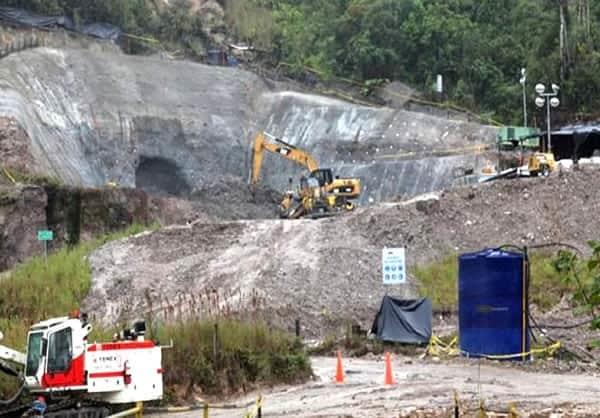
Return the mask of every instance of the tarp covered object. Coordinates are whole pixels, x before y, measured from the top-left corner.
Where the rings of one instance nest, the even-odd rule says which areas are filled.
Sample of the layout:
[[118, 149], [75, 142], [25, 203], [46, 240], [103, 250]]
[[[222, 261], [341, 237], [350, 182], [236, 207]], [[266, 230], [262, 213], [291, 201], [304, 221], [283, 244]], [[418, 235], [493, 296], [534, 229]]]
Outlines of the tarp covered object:
[[378, 313], [372, 327], [371, 332], [376, 335], [379, 340], [391, 342], [408, 343], [418, 344], [421, 343], [428, 343], [432, 334], [432, 306], [431, 301], [427, 299], [413, 300], [402, 300], [385, 295], [383, 299]]
[[115, 41], [118, 40], [122, 33], [120, 28], [111, 24], [105, 23], [93, 23], [83, 26], [79, 31], [87, 35], [103, 39], [107, 39]]
[[13, 24], [46, 29], [60, 27], [72, 31], [76, 31], [94, 37], [115, 41], [121, 36], [122, 32], [120, 28], [111, 24], [105, 23], [92, 23], [77, 27], [69, 17], [65, 16], [46, 16], [38, 15], [22, 9], [7, 7], [0, 7], [0, 19]]
[[22, 9], [7, 7], [0, 7], [0, 19], [13, 23], [18, 24], [36, 27], [48, 28], [55, 27], [63, 27], [70, 30], [74, 30], [75, 26], [70, 18], [63, 16], [44, 16], [35, 14]]

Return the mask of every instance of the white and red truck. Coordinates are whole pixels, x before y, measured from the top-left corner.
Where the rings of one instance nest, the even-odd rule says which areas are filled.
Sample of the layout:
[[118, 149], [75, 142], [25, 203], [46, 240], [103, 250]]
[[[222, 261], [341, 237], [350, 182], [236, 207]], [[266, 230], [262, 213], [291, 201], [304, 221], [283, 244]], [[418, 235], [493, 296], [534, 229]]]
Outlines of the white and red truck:
[[[154, 342], [144, 338], [146, 329], [143, 321], [136, 322], [132, 329], [125, 330], [114, 337], [112, 342], [100, 343], [88, 341], [92, 326], [87, 320], [87, 316], [77, 312], [69, 316], [50, 319], [32, 325], [28, 333], [27, 353], [21, 353], [8, 347], [0, 345], [0, 359], [4, 363], [3, 371], [11, 370], [10, 363], [20, 368], [13, 373], [23, 378], [23, 389], [38, 396], [37, 405], [43, 409], [49, 405], [43, 416], [50, 417], [54, 414], [62, 416], [70, 416], [64, 409], [73, 409], [73, 416], [81, 416], [76, 408], [87, 408], [86, 416], [103, 417], [107, 410], [106, 405], [132, 403], [162, 399], [163, 391], [162, 347]], [[52, 404], [54, 400], [58, 405], [53, 411]]]

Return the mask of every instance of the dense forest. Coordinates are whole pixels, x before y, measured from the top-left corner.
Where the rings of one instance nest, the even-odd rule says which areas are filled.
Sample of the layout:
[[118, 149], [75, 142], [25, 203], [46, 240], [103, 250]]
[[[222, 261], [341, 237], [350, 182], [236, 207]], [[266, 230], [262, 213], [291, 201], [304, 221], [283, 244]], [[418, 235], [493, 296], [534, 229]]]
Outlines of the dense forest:
[[[269, 16], [274, 22], [262, 25], [257, 22], [256, 27], [272, 28], [271, 48], [278, 59], [292, 64], [297, 68], [308, 65], [327, 74], [347, 76], [362, 80], [381, 79], [395, 79], [403, 81], [427, 93], [432, 91], [436, 75], [441, 73], [445, 78], [446, 99], [499, 119], [506, 123], [522, 123], [522, 87], [519, 83], [521, 68], [527, 68], [527, 90], [530, 115], [536, 115], [532, 110], [535, 97], [534, 87], [537, 82], [560, 84], [564, 118], [580, 116], [595, 117], [600, 100], [600, 2], [588, 0], [252, 0], [245, 2], [246, 8], [261, 7], [265, 13], [246, 13], [247, 16]], [[241, 27], [238, 33], [251, 39], [257, 35]], [[269, 39], [263, 35], [258, 39]]]
[[[506, 123], [522, 123], [522, 87], [519, 82], [521, 68], [527, 68], [527, 93], [530, 110], [535, 97], [534, 86], [537, 82], [560, 84], [561, 90], [561, 111], [570, 117], [598, 117], [600, 83], [600, 2], [589, 0], [219, 0], [227, 12], [228, 30], [238, 38], [268, 52], [273, 64], [286, 63], [293, 73], [302, 73], [308, 66], [324, 76], [342, 76], [364, 81], [401, 80], [431, 95], [437, 73], [444, 75], [445, 99], [499, 119]], [[24, 6], [47, 13], [66, 13], [80, 20], [110, 21], [136, 34], [149, 34], [169, 40], [200, 32], [200, 21], [185, 7], [167, 9], [156, 6], [157, 0], [5, 0], [0, 3]]]

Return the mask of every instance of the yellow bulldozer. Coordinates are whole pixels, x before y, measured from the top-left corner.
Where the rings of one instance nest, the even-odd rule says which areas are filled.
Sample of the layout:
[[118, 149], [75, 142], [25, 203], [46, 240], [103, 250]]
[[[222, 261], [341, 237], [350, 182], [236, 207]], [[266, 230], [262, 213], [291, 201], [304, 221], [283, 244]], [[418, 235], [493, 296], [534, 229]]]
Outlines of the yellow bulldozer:
[[556, 160], [555, 162], [554, 154], [550, 152], [546, 153], [540, 152], [536, 152], [529, 156], [528, 163], [528, 169], [530, 176], [547, 176], [556, 169], [557, 165]]
[[276, 137], [265, 132], [261, 132], [254, 138], [251, 184], [256, 185], [259, 181], [265, 151], [279, 155], [298, 164], [308, 170], [308, 175], [301, 177], [300, 186], [294, 191], [291, 186], [285, 193], [280, 205], [280, 214], [281, 218], [295, 219], [304, 217], [315, 218], [331, 216], [344, 211], [351, 211], [355, 208], [354, 200], [360, 196], [361, 188], [360, 178], [346, 178], [334, 177], [332, 170], [327, 168], [320, 168], [315, 158], [308, 153]]

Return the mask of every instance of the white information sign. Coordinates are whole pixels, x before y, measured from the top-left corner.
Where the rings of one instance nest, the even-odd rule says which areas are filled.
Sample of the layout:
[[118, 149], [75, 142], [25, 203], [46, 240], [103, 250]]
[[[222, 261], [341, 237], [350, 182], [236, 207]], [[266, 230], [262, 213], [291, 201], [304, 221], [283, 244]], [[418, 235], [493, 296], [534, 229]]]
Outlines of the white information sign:
[[383, 284], [388, 285], [404, 284], [406, 280], [405, 248], [384, 248], [382, 252], [382, 262]]

